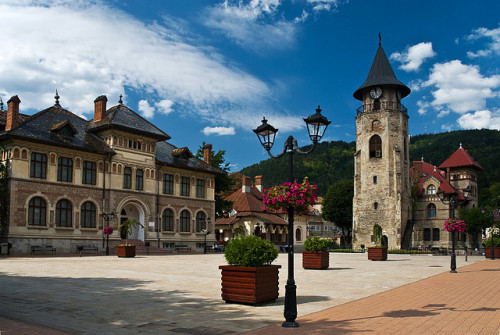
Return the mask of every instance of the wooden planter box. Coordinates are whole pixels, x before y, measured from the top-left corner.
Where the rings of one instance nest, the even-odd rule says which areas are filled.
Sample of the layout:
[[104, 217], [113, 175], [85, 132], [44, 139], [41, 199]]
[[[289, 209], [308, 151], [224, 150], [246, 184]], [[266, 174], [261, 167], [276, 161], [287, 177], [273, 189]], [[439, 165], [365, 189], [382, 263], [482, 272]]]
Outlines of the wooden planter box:
[[383, 261], [387, 260], [387, 247], [368, 247], [368, 260], [377, 261]]
[[306, 269], [327, 269], [329, 266], [329, 252], [327, 251], [311, 252], [313, 251], [303, 251], [303, 268]]
[[134, 245], [117, 245], [116, 248], [116, 253], [118, 257], [135, 257], [136, 253], [136, 246]]
[[245, 267], [225, 265], [218, 268], [222, 270], [222, 282], [221, 280], [222, 299], [227, 302], [249, 304], [257, 305], [265, 302], [274, 301], [278, 298], [279, 277], [278, 276], [280, 265], [272, 265], [260, 267]]
[[[491, 258], [491, 251], [492, 247], [485, 247], [485, 257], [487, 258]], [[494, 251], [494, 257], [496, 258], [500, 258], [500, 247], [493, 247]]]

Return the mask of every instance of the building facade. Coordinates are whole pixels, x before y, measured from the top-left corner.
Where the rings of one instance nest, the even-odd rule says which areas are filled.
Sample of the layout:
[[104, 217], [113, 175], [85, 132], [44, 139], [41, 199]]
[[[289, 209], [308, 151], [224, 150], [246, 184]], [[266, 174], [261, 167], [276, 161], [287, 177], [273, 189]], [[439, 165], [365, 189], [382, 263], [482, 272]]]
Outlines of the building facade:
[[[110, 236], [110, 248], [121, 242], [118, 230], [119, 224], [129, 218], [139, 221], [142, 226], [137, 228], [129, 239], [148, 242], [153, 246], [174, 250], [176, 242], [203, 250], [204, 235], [200, 232], [205, 228], [213, 230], [215, 211], [214, 189], [216, 175], [223, 172], [210, 165], [211, 145], [205, 146], [205, 160], [199, 160], [186, 148], [177, 148], [169, 143], [170, 136], [123, 104], [120, 97], [119, 104], [107, 109], [107, 96], [100, 96], [94, 102], [94, 117], [89, 122], [61, 107], [57, 93], [56, 104], [31, 116], [19, 113], [20, 100], [16, 95], [8, 101], [8, 110], [0, 110], [2, 163], [7, 167], [6, 181], [8, 185], [7, 221], [2, 228], [2, 240], [12, 243], [12, 253], [27, 253], [32, 245], [51, 244], [60, 252], [74, 252], [76, 245], [89, 244], [101, 246], [103, 240], [103, 227], [112, 226], [115, 232]], [[105, 214], [112, 214], [113, 218], [107, 221]]]
[[[413, 226], [412, 246], [419, 248], [450, 248], [452, 243], [451, 234], [443, 230], [443, 222], [448, 218], [458, 215], [458, 211], [462, 208], [475, 208], [478, 204], [478, 193], [477, 180], [478, 172], [484, 169], [473, 159], [467, 151], [461, 146], [438, 167], [423, 161], [414, 161], [410, 173], [414, 187], [413, 202]], [[457, 200], [454, 208], [448, 203], [453, 195]], [[442, 191], [444, 203], [438, 196], [438, 191]], [[460, 233], [459, 240], [465, 240], [465, 234]], [[480, 241], [474, 241], [472, 247], [478, 246]], [[463, 194], [467, 188], [470, 192]]]

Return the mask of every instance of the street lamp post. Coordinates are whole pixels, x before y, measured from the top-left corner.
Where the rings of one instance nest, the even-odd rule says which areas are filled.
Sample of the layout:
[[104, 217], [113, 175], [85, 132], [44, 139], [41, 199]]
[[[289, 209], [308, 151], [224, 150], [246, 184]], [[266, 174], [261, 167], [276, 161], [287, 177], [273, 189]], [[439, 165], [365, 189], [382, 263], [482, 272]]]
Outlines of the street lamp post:
[[[452, 219], [455, 219], [455, 208], [458, 201], [456, 194], [451, 195], [448, 201], [445, 203], [444, 196], [444, 191], [440, 189], [438, 190], [437, 195], [442, 203], [446, 205], [450, 205], [452, 213]], [[455, 233], [455, 229], [452, 232], [452, 251], [450, 269], [450, 273], [457, 273], [456, 268], [456, 257], [455, 248], [456, 244]], [[462, 190], [464, 197], [463, 202], [467, 200], [467, 197], [471, 190], [467, 187]]]
[[[109, 221], [111, 221], [112, 220], [114, 216], [114, 212], [107, 213], [103, 212], [101, 215], [103, 216], [103, 218], [106, 222], [106, 227], [109, 227]], [[106, 234], [106, 255], [109, 255], [109, 234]]]
[[[495, 259], [494, 254], [493, 234], [494, 230], [493, 225], [493, 214], [491, 211], [488, 215], [489, 219], [490, 217], [491, 229], [490, 233], [491, 235], [491, 249], [490, 260], [494, 260]], [[483, 215], [485, 214], [486, 210], [483, 208], [481, 211]]]
[[[275, 158], [281, 157], [288, 152], [288, 177], [290, 182], [293, 182], [293, 152], [295, 151], [300, 154], [308, 154], [313, 151], [317, 144], [321, 139], [331, 121], [321, 114], [320, 106], [317, 107], [316, 113], [309, 116], [305, 121], [308, 130], [309, 136], [313, 144], [312, 148], [307, 151], [302, 151], [298, 146], [296, 139], [290, 136], [286, 140], [283, 151], [278, 155], [273, 155], [270, 151], [274, 143], [275, 137], [278, 130], [266, 122], [268, 122], [264, 117], [261, 125], [253, 130], [258, 137], [260, 142], [270, 157]], [[294, 277], [294, 234], [293, 230], [294, 218], [294, 206], [287, 206], [288, 224], [288, 277], [285, 289], [285, 299], [284, 312], [285, 322], [281, 325], [284, 327], [300, 327], [296, 321], [297, 313], [296, 287]]]
[[206, 244], [207, 235], [211, 232], [207, 229], [209, 228], [208, 226], [210, 223], [211, 218], [207, 218], [205, 221], [205, 228], [201, 230], [201, 232], [204, 236], [204, 254], [208, 253], [207, 252], [207, 242]]

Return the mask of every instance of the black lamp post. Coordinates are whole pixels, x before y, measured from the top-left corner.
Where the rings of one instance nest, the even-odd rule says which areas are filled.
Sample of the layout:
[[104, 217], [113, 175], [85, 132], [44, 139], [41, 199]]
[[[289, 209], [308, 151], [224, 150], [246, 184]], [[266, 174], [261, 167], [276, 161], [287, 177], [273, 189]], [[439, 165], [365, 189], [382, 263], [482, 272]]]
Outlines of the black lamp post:
[[[322, 137], [328, 126], [331, 122], [321, 114], [320, 106], [317, 107], [316, 112], [304, 120], [307, 125], [309, 136], [313, 144], [312, 148], [307, 151], [302, 151], [298, 146], [296, 139], [290, 136], [286, 140], [283, 151], [275, 157], [270, 151], [274, 143], [275, 137], [278, 130], [269, 124], [264, 117], [261, 125], [253, 130], [257, 135], [260, 142], [271, 158], [277, 158], [281, 157], [288, 152], [288, 175], [290, 182], [293, 182], [293, 152], [295, 151], [300, 154], [308, 154], [313, 151], [315, 147]], [[293, 230], [294, 218], [294, 208], [290, 205], [287, 209], [289, 234], [288, 241], [288, 276], [285, 293], [285, 299], [284, 312], [285, 322], [281, 325], [284, 327], [300, 327], [296, 320], [297, 314], [296, 287], [294, 277], [294, 234]]]
[[[493, 214], [491, 211], [488, 215], [489, 219], [490, 217], [491, 229], [490, 233], [491, 235], [491, 250], [490, 259], [493, 260], [495, 259], [494, 254], [493, 236], [493, 230], [494, 232], [493, 223]], [[482, 214], [485, 215], [486, 211], [484, 208], [482, 209], [481, 210]]]
[[[447, 202], [445, 202], [444, 197], [444, 191], [440, 189], [438, 190], [437, 195], [443, 204], [450, 205], [452, 212], [452, 219], [455, 219], [455, 208], [458, 201], [456, 194], [452, 194]], [[456, 259], [455, 248], [456, 244], [455, 233], [455, 229], [450, 233], [452, 233], [452, 253], [451, 258], [450, 273], [457, 273], [456, 268]], [[464, 188], [462, 191], [465, 199], [461, 201], [463, 202], [467, 200], [468, 195], [471, 191], [469, 187]]]
[[[109, 227], [109, 221], [111, 221], [112, 220], [114, 216], [114, 212], [107, 213], [103, 212], [101, 215], [103, 216], [103, 218], [106, 222], [106, 227]], [[109, 255], [109, 234], [106, 234], [106, 255]]]

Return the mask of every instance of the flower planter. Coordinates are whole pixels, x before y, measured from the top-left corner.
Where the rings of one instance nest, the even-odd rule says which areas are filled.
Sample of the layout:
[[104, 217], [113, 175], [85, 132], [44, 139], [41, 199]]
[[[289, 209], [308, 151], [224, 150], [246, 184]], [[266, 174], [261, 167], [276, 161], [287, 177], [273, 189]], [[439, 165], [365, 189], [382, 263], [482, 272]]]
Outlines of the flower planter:
[[313, 251], [303, 251], [303, 268], [306, 269], [327, 269], [329, 266], [329, 252], [327, 251], [311, 252]]
[[219, 266], [222, 271], [222, 299], [228, 303], [236, 303], [251, 304], [255, 305], [271, 301], [275, 301], [278, 297], [279, 290], [278, 289], [279, 279], [278, 274], [280, 265], [271, 265], [259, 267], [244, 267], [227, 265]]
[[368, 250], [368, 260], [377, 261], [383, 261], [387, 260], [387, 247], [369, 247]]
[[[500, 258], [500, 247], [493, 247], [494, 253], [494, 257], [496, 258]], [[492, 247], [485, 247], [485, 257], [487, 258], [491, 258], [491, 251]]]
[[136, 246], [134, 245], [117, 245], [116, 248], [116, 253], [118, 257], [135, 257], [136, 253]]

